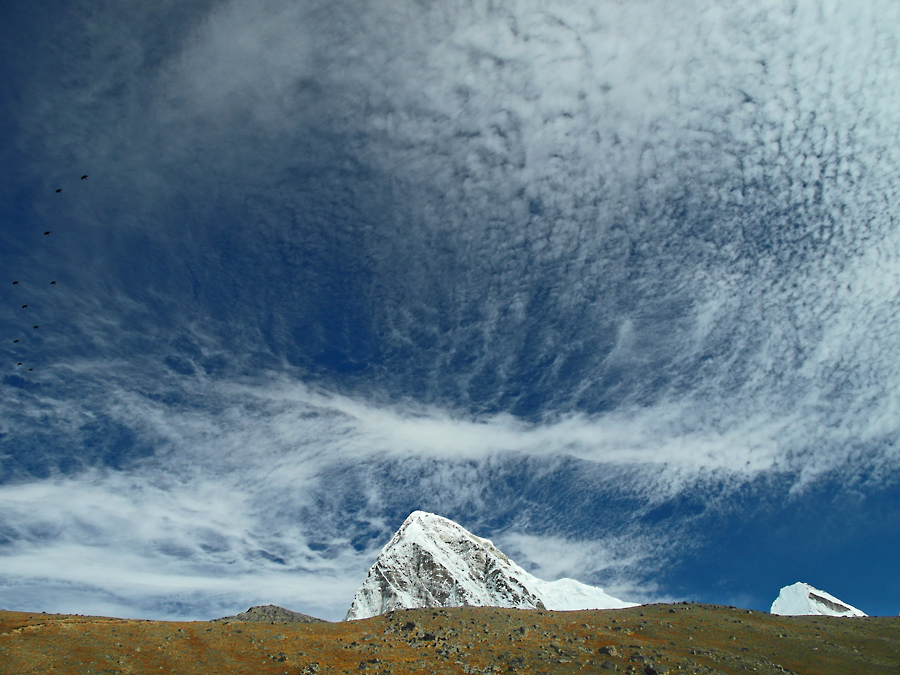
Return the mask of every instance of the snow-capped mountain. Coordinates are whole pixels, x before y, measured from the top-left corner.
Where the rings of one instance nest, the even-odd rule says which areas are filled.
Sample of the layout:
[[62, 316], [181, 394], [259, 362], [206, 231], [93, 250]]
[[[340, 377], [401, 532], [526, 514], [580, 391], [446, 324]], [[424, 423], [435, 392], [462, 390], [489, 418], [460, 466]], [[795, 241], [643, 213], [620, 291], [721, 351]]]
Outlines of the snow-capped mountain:
[[867, 615], [858, 609], [843, 602], [826, 592], [816, 589], [806, 583], [798, 582], [792, 585], [782, 588], [778, 596], [772, 605], [770, 613], [781, 615], [820, 615], [850, 617], [863, 617]]
[[482, 606], [558, 610], [625, 608], [636, 605], [610, 596], [599, 589], [568, 578], [549, 583], [535, 577], [514, 563], [488, 540], [477, 537], [453, 521], [427, 512], [415, 511], [409, 516], [380, 553], [347, 613], [347, 620], [367, 618], [396, 609], [429, 607]]

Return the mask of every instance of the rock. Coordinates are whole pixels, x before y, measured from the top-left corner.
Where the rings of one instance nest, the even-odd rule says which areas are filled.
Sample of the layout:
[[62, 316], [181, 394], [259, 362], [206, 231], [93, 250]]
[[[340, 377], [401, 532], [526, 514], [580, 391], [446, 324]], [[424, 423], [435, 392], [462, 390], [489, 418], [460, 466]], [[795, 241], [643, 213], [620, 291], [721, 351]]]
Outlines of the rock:
[[611, 646], [606, 646], [598, 648], [598, 653], [611, 656], [616, 656], [618, 653], [616, 647], [609, 645]]
[[380, 553], [355, 597], [346, 616], [347, 620], [365, 619], [396, 610], [432, 607], [485, 606], [543, 610], [548, 609], [561, 610], [623, 608], [635, 605], [608, 595], [599, 589], [568, 578], [550, 582], [536, 578], [512, 561], [488, 540], [476, 536], [451, 520], [424, 511], [415, 511], [405, 521]]
[[325, 623], [325, 620], [289, 610], [272, 604], [261, 606], [255, 606], [242, 613], [213, 620], [213, 622], [254, 622], [277, 623]]

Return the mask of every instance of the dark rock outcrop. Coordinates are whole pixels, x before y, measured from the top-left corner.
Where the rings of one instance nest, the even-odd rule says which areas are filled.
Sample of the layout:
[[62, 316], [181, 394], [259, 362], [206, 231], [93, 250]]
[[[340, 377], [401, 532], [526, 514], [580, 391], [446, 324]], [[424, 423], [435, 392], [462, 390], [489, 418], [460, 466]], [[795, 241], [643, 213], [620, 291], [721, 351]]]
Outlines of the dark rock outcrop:
[[276, 623], [325, 623], [326, 621], [321, 619], [297, 612], [292, 611], [276, 605], [253, 606], [245, 612], [232, 616], [224, 617], [213, 620], [216, 622], [253, 622]]

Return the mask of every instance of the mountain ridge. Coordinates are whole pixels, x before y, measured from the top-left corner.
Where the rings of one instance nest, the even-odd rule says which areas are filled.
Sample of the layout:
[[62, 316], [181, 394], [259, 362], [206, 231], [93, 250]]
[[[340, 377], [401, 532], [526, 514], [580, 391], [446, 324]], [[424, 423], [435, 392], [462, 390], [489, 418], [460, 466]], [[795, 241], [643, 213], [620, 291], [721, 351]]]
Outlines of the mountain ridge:
[[659, 673], [668, 672], [776, 675], [793, 672], [808, 675], [896, 675], [900, 670], [900, 617], [777, 616], [764, 612], [696, 603], [669, 603], [614, 610], [560, 612], [479, 607], [403, 610], [358, 621], [315, 623], [221, 622], [175, 622], [0, 611], [0, 675], [112, 673], [171, 673], [201, 675], [212, 673], [251, 673], [266, 675], [366, 672], [399, 675], [446, 675], [524, 672], [569, 675], [604, 672]]
[[290, 610], [273, 604], [261, 605], [251, 607], [245, 612], [212, 620], [212, 622], [254, 622], [277, 623], [326, 623], [326, 620]]
[[478, 537], [450, 519], [423, 511], [414, 511], [407, 518], [379, 554], [354, 598], [345, 618], [349, 620], [367, 618], [397, 609], [432, 607], [480, 606], [548, 610], [605, 609], [630, 607], [637, 605], [608, 595], [601, 589], [570, 579], [562, 579], [550, 582], [539, 579], [516, 564], [488, 539]]
[[817, 615], [844, 617], [863, 617], [867, 616], [864, 612], [826, 592], [815, 588], [805, 582], [799, 582], [782, 588], [772, 605], [769, 613], [786, 616]]

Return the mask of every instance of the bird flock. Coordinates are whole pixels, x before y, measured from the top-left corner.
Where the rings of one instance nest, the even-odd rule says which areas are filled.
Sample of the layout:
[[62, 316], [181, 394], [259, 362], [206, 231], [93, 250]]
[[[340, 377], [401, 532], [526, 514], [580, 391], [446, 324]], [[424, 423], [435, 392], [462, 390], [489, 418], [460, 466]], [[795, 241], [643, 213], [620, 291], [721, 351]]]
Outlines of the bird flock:
[[[27, 359], [20, 356], [21, 360], [17, 360], [16, 364], [16, 368], [20, 368], [27, 365], [26, 364]], [[24, 340], [24, 336], [12, 340], [13, 344], [20, 344]], [[20, 284], [20, 280], [13, 280], [12, 285], [22, 288], [25, 284]], [[21, 310], [28, 310], [30, 304], [26, 303], [21, 305]], [[48, 285], [53, 286], [57, 285], [57, 280], [51, 280]], [[32, 325], [32, 330], [36, 330], [40, 329], [40, 325]], [[42, 236], [51, 236], [51, 231], [45, 231]], [[81, 180], [88, 180], [88, 175], [81, 175]], [[58, 188], [54, 191], [58, 194], [62, 192], [62, 188]], [[33, 365], [32, 367], [27, 367], [27, 371], [34, 371]], [[31, 322], [23, 322], [23, 326]]]

